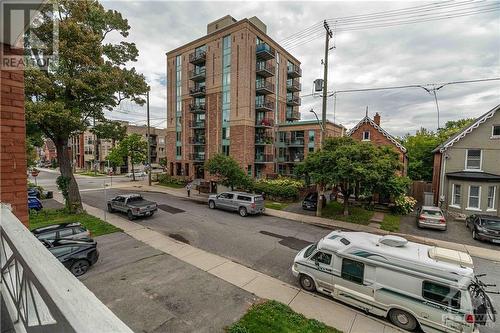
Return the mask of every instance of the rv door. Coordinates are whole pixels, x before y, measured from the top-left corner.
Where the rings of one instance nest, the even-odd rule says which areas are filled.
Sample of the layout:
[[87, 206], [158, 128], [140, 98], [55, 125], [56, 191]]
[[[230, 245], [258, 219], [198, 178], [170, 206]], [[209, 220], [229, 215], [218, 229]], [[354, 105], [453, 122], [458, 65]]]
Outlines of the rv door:
[[309, 259], [315, 267], [314, 272], [314, 276], [316, 281], [317, 287], [322, 289], [328, 293], [333, 293], [333, 258], [332, 254], [319, 250]]

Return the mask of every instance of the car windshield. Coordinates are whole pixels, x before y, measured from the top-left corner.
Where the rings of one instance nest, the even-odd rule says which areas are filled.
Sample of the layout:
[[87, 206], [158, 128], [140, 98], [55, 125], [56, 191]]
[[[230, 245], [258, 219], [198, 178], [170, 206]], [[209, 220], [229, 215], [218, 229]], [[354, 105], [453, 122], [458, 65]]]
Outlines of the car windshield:
[[500, 222], [499, 220], [487, 219], [483, 219], [482, 222], [483, 226], [487, 228], [495, 229], [499, 229], [500, 231]]
[[308, 258], [317, 248], [317, 243], [313, 243], [315, 244], [310, 245], [306, 250], [304, 254], [304, 258]]
[[434, 210], [429, 210], [423, 209], [422, 212], [422, 214], [435, 217], [441, 217], [442, 215], [440, 211]]

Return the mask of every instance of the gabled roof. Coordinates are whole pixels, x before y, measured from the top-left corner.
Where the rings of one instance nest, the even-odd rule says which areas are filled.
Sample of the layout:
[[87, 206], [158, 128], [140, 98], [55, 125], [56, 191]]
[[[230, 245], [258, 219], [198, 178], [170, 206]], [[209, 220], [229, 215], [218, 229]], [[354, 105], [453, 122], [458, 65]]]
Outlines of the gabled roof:
[[407, 149], [395, 138], [383, 129], [378, 125], [370, 118], [366, 115], [357, 125], [348, 131], [346, 135], [350, 136], [362, 125], [366, 123], [369, 124], [379, 132], [390, 141], [404, 153], [406, 153]]

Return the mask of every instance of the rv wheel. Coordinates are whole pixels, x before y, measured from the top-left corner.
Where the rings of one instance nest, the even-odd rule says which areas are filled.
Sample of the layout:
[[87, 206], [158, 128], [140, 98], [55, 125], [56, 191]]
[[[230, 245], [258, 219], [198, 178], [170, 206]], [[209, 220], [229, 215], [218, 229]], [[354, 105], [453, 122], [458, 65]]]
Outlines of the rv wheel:
[[311, 292], [315, 291], [315, 286], [314, 282], [312, 278], [306, 275], [302, 274], [300, 277], [300, 284], [302, 288], [306, 290]]
[[415, 318], [410, 314], [405, 311], [397, 309], [394, 309], [390, 311], [389, 316], [391, 322], [395, 325], [406, 330], [412, 331], [416, 329], [417, 325], [417, 322]]

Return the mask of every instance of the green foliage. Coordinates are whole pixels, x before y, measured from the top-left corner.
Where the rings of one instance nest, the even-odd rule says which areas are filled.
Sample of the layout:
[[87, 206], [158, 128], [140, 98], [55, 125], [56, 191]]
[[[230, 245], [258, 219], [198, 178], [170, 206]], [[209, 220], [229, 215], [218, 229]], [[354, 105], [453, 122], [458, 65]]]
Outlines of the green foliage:
[[171, 176], [167, 174], [159, 174], [158, 176], [158, 180], [159, 184], [165, 186], [175, 188], [182, 188], [186, 186], [186, 182], [185, 181]]
[[308, 319], [302, 315], [295, 312], [288, 306], [276, 301], [267, 301], [267, 302], [253, 305], [250, 309], [239, 321], [227, 329], [229, 333], [317, 333], [341, 333], [341, 332], [318, 321], [313, 319]]
[[393, 211], [397, 214], [406, 215], [413, 211], [414, 208], [417, 202], [414, 198], [409, 196], [402, 195], [395, 198], [395, 206], [393, 207]]
[[91, 231], [93, 237], [120, 231], [122, 230], [98, 218], [86, 213], [72, 214], [65, 209], [44, 209], [38, 212], [34, 211], [30, 211], [29, 219], [30, 229], [33, 229], [54, 224], [72, 222], [78, 222]]
[[205, 168], [210, 174], [218, 177], [222, 185], [229, 187], [232, 189], [237, 188], [247, 189], [252, 187], [252, 181], [245, 172], [239, 165], [232, 157], [222, 154], [218, 154], [207, 160], [205, 164]]
[[293, 200], [298, 198], [300, 189], [304, 188], [304, 182], [290, 178], [284, 177], [280, 177], [276, 179], [260, 179], [254, 182], [253, 186], [253, 190], [257, 193], [264, 193], [267, 198], [280, 201], [281, 200]]
[[116, 121], [105, 120], [95, 125], [90, 131], [96, 135], [98, 139], [110, 139], [119, 141], [124, 139], [126, 135], [126, 127], [121, 124], [120, 122]]
[[271, 209], [278, 210], [282, 210], [288, 206], [288, 204], [287, 203], [277, 202], [267, 202], [266, 200], [265, 205], [265, 207]]
[[68, 204], [68, 192], [69, 188], [70, 178], [66, 177], [65, 177], [61, 175], [57, 177], [56, 182], [57, 185], [59, 190], [60, 190], [65, 200], [66, 204]]
[[159, 159], [159, 164], [162, 168], [166, 168], [168, 164], [168, 162], [166, 157], [163, 157]]
[[407, 177], [401, 177], [393, 174], [384, 182], [379, 183], [376, 187], [376, 192], [391, 195], [395, 197], [401, 196], [407, 193], [410, 185], [412, 181]]
[[386, 214], [385, 213], [383, 221], [381, 222], [380, 227], [383, 231], [384, 230], [392, 232], [396, 232], [399, 231], [400, 221], [401, 216], [398, 215]]
[[350, 215], [344, 215], [344, 206], [340, 203], [336, 201], [332, 201], [327, 204], [322, 211], [322, 217], [330, 218], [336, 220], [340, 220], [346, 222], [354, 223], [358, 224], [367, 225], [371, 222], [369, 222], [373, 215], [373, 211], [368, 210], [360, 207], [351, 207], [349, 210]]
[[129, 157], [132, 165], [143, 163], [147, 161], [147, 142], [143, 140], [142, 136], [136, 133], [134, 133], [127, 136], [119, 142], [117, 146], [111, 149], [108, 159], [112, 165], [118, 166], [123, 163], [124, 158]]

